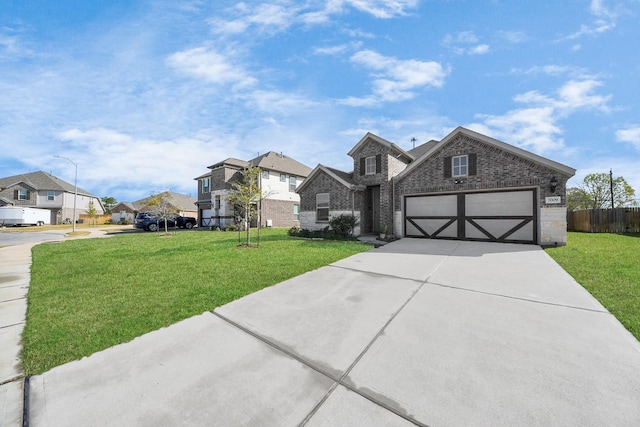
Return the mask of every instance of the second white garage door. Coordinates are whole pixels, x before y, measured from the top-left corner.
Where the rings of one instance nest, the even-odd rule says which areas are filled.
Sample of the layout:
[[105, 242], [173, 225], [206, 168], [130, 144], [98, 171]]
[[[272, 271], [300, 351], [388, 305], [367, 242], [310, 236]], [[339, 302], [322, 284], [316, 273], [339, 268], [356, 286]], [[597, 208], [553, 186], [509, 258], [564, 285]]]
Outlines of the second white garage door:
[[433, 195], [406, 196], [404, 202], [404, 232], [406, 237], [417, 237], [519, 243], [537, 243], [538, 226], [537, 209], [537, 192], [535, 188], [517, 190], [482, 192], [437, 194]]

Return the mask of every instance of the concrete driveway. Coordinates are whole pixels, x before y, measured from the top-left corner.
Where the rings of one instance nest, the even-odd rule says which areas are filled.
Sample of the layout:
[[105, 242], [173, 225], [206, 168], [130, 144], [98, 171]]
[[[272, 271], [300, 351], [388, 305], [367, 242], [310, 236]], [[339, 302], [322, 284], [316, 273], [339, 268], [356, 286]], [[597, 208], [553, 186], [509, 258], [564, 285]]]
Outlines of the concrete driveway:
[[289, 280], [209, 312], [30, 378], [29, 420], [32, 426], [79, 426], [122, 425], [325, 426], [596, 425], [637, 426], [640, 419], [640, 344], [594, 299], [537, 246], [404, 239]]

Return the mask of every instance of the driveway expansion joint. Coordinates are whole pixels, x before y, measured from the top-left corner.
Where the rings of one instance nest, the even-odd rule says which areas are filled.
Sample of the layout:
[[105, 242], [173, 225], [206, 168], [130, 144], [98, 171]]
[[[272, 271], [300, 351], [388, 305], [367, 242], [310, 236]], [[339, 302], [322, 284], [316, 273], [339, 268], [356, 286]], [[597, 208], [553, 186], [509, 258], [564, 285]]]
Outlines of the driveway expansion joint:
[[417, 426], [424, 427], [428, 426], [384, 403], [360, 390], [345, 380], [348, 375], [351, 371], [373, 344], [384, 332], [387, 327], [403, 309], [413, 298], [421, 288], [422, 283], [407, 299], [402, 305], [390, 318], [372, 339], [365, 348], [339, 378], [325, 371], [309, 362], [299, 355], [294, 353], [253, 331], [212, 310], [211, 313], [232, 326], [246, 333], [264, 343], [274, 349], [290, 357], [316, 372], [335, 382], [299, 425], [299, 427], [306, 425], [338, 386], [340, 385], [377, 405]]
[[467, 292], [503, 298], [516, 300], [538, 304], [560, 307], [597, 313], [613, 316], [611, 313], [606, 310], [602, 310], [570, 305], [537, 300], [514, 296], [471, 289], [467, 288], [432, 282], [427, 281], [425, 284]]

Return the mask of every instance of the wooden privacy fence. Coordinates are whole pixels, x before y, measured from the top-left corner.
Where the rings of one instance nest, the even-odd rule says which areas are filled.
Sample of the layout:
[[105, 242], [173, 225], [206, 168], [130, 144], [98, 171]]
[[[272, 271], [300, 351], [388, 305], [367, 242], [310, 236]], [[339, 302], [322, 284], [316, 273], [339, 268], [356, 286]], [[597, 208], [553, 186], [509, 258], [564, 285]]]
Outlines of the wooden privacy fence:
[[110, 214], [98, 215], [94, 218], [90, 218], [87, 214], [80, 214], [79, 213], [78, 218], [82, 222], [86, 224], [103, 224], [108, 221], [112, 221], [112, 215]]
[[635, 207], [633, 208], [595, 209], [573, 211], [567, 212], [567, 229], [570, 231], [577, 231], [599, 233], [611, 233], [640, 232], [640, 208]]

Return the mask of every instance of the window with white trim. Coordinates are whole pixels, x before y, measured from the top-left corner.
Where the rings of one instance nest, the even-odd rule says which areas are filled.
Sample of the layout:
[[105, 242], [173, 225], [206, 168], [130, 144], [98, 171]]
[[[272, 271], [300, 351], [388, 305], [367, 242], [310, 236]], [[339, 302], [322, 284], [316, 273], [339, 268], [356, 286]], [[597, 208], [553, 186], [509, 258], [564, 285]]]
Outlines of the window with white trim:
[[294, 204], [293, 207], [293, 219], [296, 221], [300, 220], [299, 219], [299, 211], [300, 205], [298, 204]]
[[269, 170], [263, 170], [263, 179], [269, 179]]
[[296, 188], [297, 180], [295, 176], [290, 176], [289, 181], [289, 191], [291, 192], [295, 192]]
[[367, 175], [371, 175], [376, 173], [376, 156], [370, 156], [365, 158], [365, 174]]
[[460, 156], [454, 156], [452, 159], [452, 176], [457, 177], [468, 176], [468, 155], [462, 155]]
[[280, 181], [282, 182], [286, 182], [286, 179], [287, 175], [282, 173], [280, 175]]
[[329, 222], [329, 205], [330, 197], [329, 193], [321, 193], [316, 195], [316, 222]]
[[55, 199], [55, 192], [53, 191], [47, 191], [47, 200], [50, 201], [54, 201]]
[[210, 192], [210, 178], [205, 178], [201, 180], [201, 183], [202, 193], [206, 193]]
[[24, 189], [19, 189], [18, 192], [18, 200], [28, 200], [28, 190]]

